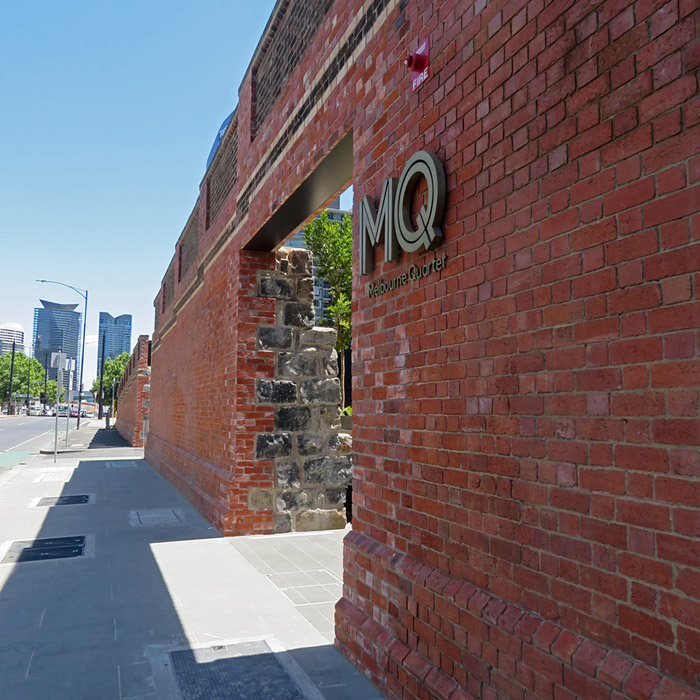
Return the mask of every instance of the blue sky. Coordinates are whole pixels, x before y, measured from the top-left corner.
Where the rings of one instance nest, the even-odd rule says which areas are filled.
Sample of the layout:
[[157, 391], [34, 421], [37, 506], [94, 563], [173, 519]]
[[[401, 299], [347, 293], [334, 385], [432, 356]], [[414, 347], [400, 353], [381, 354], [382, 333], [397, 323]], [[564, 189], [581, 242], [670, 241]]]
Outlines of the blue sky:
[[96, 334], [99, 311], [133, 314], [133, 345], [138, 334], [153, 332], [153, 302], [178, 237], [195, 202], [209, 151], [221, 121], [234, 109], [240, 84], [274, 4], [274, 0], [241, 1], [125, 0], [119, 2], [68, 0], [7, 0], [0, 7], [0, 322], [20, 322], [30, 343], [34, 309], [42, 298], [63, 303], [82, 302], [79, 295], [60, 286], [35, 283], [36, 278], [58, 280], [89, 291], [85, 382], [88, 386], [96, 374], [97, 353]]

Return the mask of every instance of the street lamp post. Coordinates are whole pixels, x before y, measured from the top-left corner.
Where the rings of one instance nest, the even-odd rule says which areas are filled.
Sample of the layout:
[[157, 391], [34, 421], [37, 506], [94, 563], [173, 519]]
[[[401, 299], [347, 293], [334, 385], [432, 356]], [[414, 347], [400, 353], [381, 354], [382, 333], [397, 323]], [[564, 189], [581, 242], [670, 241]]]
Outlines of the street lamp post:
[[[85, 302], [84, 311], [82, 342], [81, 359], [79, 383], [79, 394], [78, 411], [77, 424], [76, 429], [80, 428], [81, 411], [83, 387], [83, 374], [85, 350], [85, 340], [87, 313], [88, 290], [84, 290], [62, 282], [41, 279], [35, 281], [43, 283], [51, 283], [60, 285], [69, 288], [73, 290], [83, 297]], [[69, 403], [69, 415], [70, 413], [70, 401]]]

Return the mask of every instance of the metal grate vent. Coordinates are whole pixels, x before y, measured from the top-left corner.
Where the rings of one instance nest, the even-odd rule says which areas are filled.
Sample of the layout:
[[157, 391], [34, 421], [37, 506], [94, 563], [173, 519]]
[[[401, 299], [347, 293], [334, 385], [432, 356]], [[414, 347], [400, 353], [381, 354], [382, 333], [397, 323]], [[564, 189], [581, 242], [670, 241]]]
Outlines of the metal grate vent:
[[84, 495], [72, 495], [53, 497], [45, 497], [40, 500], [37, 505], [39, 507], [53, 506], [70, 505], [88, 504], [91, 496], [83, 494]]
[[76, 557], [83, 556], [85, 547], [86, 536], [77, 536], [73, 537], [64, 537], [37, 539], [33, 541], [16, 541], [11, 544], [1, 563], [14, 563]]
[[184, 700], [195, 700], [224, 697], [220, 689], [226, 688], [226, 698], [245, 698], [249, 700], [302, 700], [306, 697], [316, 698], [320, 696], [314, 693], [303, 693], [268, 645], [263, 641], [214, 646], [210, 648], [170, 652], [179, 687]]

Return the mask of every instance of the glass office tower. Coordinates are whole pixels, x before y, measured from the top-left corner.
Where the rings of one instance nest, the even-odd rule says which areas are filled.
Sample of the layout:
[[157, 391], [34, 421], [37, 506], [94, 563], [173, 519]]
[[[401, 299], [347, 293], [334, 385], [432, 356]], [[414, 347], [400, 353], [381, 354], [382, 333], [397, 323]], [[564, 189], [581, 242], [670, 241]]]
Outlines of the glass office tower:
[[105, 352], [104, 359], [113, 358], [124, 352], [131, 353], [132, 316], [129, 314], [125, 314], [115, 317], [106, 312], [100, 312], [99, 319], [98, 351], [97, 358], [97, 373], [98, 377], [100, 373], [100, 365], [102, 357], [102, 346], [104, 340], [105, 346]]
[[51, 367], [51, 353], [56, 352], [65, 352], [69, 359], [74, 361], [76, 370], [72, 374], [67, 372], [63, 374], [63, 384], [66, 389], [73, 390], [78, 390], [80, 361], [82, 322], [82, 313], [75, 311], [78, 303], [62, 304], [41, 300], [42, 308], [34, 308], [34, 320], [33, 337], [34, 355], [44, 368], [48, 368], [48, 379], [57, 381], [58, 369]]

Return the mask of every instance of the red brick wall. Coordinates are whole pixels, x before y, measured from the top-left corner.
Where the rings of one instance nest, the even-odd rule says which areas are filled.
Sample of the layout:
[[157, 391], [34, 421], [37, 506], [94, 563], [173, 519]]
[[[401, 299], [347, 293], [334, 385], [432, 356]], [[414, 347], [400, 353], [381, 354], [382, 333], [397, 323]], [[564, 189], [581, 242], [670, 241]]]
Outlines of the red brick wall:
[[[377, 263], [374, 274], [356, 278], [353, 323], [354, 531], [346, 543], [345, 595], [338, 608], [337, 644], [393, 697], [557, 698], [694, 697], [700, 675], [700, 424], [698, 417], [700, 138], [698, 6], [689, 0], [578, 2], [391, 2], [376, 22], [369, 2], [336, 2], [270, 114], [251, 139], [252, 72], [242, 85], [237, 116], [238, 180], [220, 213], [201, 234], [198, 262], [174, 291], [174, 301], [157, 322], [153, 375], [152, 457], [218, 524], [247, 513], [228, 490], [239, 463], [246, 474], [246, 424], [254, 415], [243, 364], [253, 361], [241, 306], [266, 314], [260, 300], [237, 303], [250, 287], [238, 268], [238, 252], [349, 129], [353, 130], [355, 203], [368, 194], [377, 201], [384, 178], [398, 176], [407, 158], [420, 148], [435, 152], [446, 166], [448, 190], [443, 244], [436, 253], [402, 255], [397, 263]], [[290, 132], [288, 120], [311, 99], [319, 77], [351, 34], [350, 22], [371, 26], [341, 72], [321, 84], [306, 119]], [[371, 300], [364, 285], [433, 259], [447, 254], [446, 269]], [[429, 36], [432, 77], [414, 94], [401, 59]], [[196, 410], [184, 412], [185, 389], [198, 395]], [[181, 302], [197, 267], [199, 291]], [[271, 376], [262, 360], [245, 371]], [[239, 411], [214, 415], [222, 400]], [[217, 241], [223, 242], [219, 258], [206, 262]], [[218, 380], [223, 370], [232, 375], [226, 392]]]
[[145, 430], [148, 426], [150, 387], [149, 347], [150, 343], [147, 335], [141, 335], [138, 339], [125, 372], [120, 383], [118, 395], [118, 406], [115, 424], [117, 431], [134, 447], [144, 447]]
[[153, 354], [151, 385], [152, 407], [146, 459], [169, 479], [225, 534], [239, 534], [272, 530], [272, 513], [248, 510], [248, 490], [251, 486], [272, 487], [272, 464], [253, 469], [255, 434], [266, 429], [272, 430], [272, 407], [255, 405], [255, 377], [266, 370], [266, 357], [260, 360], [255, 351], [258, 323], [270, 322], [274, 317], [274, 300], [257, 298], [256, 271], [274, 267], [274, 255], [240, 252], [228, 246], [208, 269], [201, 287], [182, 310]]

